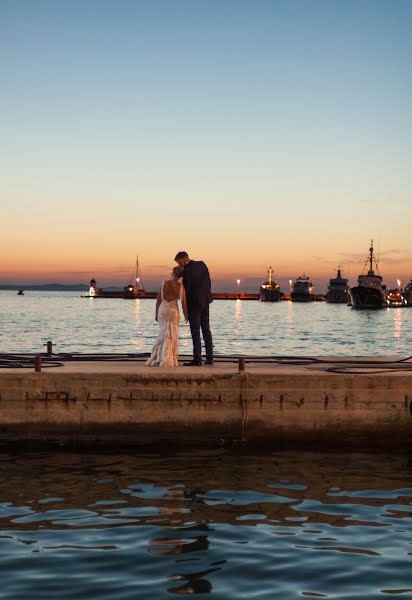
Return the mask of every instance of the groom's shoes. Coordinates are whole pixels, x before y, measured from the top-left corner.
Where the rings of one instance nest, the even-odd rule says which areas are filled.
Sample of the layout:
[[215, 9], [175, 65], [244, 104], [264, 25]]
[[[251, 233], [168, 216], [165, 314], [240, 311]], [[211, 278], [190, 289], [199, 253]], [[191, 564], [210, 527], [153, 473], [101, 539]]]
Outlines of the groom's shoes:
[[204, 364], [208, 366], [213, 366], [214, 362], [213, 363], [213, 359], [206, 359], [205, 363]]
[[183, 366], [201, 366], [203, 362], [195, 360], [191, 360], [191, 361], [183, 363]]

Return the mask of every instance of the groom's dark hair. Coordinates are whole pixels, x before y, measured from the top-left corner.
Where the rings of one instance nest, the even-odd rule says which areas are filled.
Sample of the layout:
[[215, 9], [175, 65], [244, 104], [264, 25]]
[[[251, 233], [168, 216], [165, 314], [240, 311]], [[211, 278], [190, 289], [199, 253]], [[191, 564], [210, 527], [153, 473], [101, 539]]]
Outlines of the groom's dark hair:
[[189, 256], [188, 255], [187, 252], [183, 251], [181, 251], [177, 253], [174, 260], [176, 261], [184, 258]]

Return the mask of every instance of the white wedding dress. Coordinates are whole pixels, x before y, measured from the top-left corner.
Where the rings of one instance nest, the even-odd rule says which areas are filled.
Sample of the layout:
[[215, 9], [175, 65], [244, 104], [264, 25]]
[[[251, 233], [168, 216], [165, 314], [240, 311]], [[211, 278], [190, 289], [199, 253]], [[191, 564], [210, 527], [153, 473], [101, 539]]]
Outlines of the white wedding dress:
[[178, 367], [179, 338], [179, 329], [180, 315], [178, 302], [182, 294], [182, 287], [181, 285], [179, 298], [169, 301], [163, 298], [163, 282], [161, 286], [161, 301], [158, 312], [158, 322], [159, 330], [158, 335], [150, 356], [146, 363], [149, 366], [172, 367]]

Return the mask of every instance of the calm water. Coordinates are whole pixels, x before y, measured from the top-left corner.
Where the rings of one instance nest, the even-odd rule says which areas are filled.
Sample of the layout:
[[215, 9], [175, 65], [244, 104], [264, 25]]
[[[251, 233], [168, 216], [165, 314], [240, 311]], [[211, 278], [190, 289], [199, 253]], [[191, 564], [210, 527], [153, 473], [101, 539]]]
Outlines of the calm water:
[[[211, 306], [211, 322], [216, 354], [341, 355], [411, 355], [412, 323], [412, 308], [384, 309], [377, 311], [355, 311], [345, 305], [330, 305], [320, 302], [305, 304], [282, 302], [271, 304], [252, 301], [215, 301]], [[157, 325], [154, 320], [155, 300], [81, 299], [79, 293], [26, 292], [25, 296], [17, 297], [16, 292], [2, 291], [0, 295], [0, 352], [41, 351], [45, 342], [50, 339], [56, 343], [56, 351], [97, 352], [149, 352], [157, 333]], [[181, 324], [181, 353], [192, 353], [189, 327]]]
[[103, 599], [117, 600], [174, 598], [178, 594], [225, 600], [257, 598], [261, 600], [313, 597], [355, 600], [389, 597], [412, 597], [412, 464], [407, 455], [331, 454], [282, 452], [269, 455], [233, 454], [223, 450], [172, 455], [101, 455], [60, 453], [24, 455], [0, 454], [1, 499], [0, 506], [0, 594], [8, 600]]
[[[226, 450], [190, 451], [178, 454], [0, 453], [0, 597], [10, 600], [88, 599], [107, 600], [155, 600], [189, 594], [218, 600], [255, 599], [331, 598], [353, 600], [412, 596], [412, 454], [385, 455], [290, 452], [256, 455], [247, 450], [234, 452]], [[412, 308], [357, 313], [347, 307], [317, 303], [306, 305], [287, 303], [228, 302], [212, 304], [212, 323], [217, 352], [247, 354], [408, 354], [412, 330]], [[0, 292], [0, 352], [39, 351], [49, 338], [57, 343], [57, 351], [102, 352], [148, 352], [156, 334], [153, 301], [93, 300], [80, 299], [78, 294], [32, 292], [21, 298], [12, 292]], [[191, 352], [188, 328], [182, 325], [182, 352]]]

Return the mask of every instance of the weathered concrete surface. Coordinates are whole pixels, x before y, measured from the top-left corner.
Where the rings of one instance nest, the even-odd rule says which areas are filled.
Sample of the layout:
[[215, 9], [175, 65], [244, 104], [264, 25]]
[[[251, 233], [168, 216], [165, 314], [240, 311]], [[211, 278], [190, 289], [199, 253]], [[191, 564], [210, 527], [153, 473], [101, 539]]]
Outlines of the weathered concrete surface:
[[412, 372], [399, 373], [341, 374], [330, 373], [317, 366], [248, 366], [246, 373], [238, 373], [236, 365], [197, 368], [157, 369], [118, 363], [75, 363], [37, 373], [17, 369], [0, 371], [0, 437], [28, 439], [114, 440], [134, 443], [163, 442], [187, 443], [197, 441], [214, 444], [229, 444], [246, 440], [250, 443], [272, 444], [305, 442], [316, 443], [323, 441], [334, 444], [405, 445], [412, 439]]

